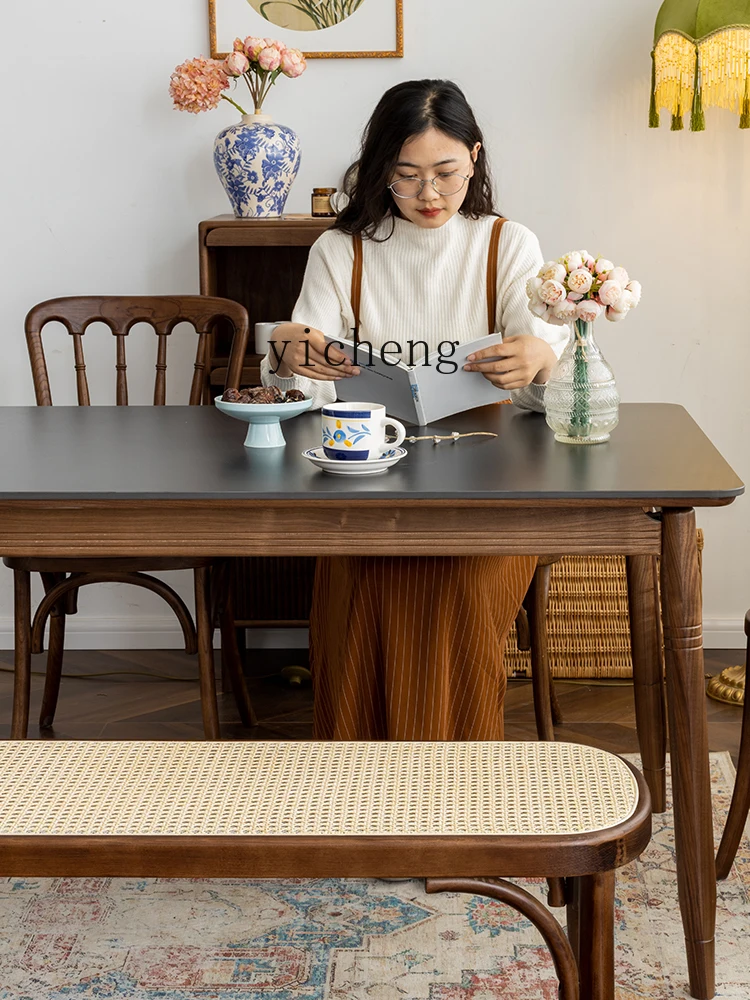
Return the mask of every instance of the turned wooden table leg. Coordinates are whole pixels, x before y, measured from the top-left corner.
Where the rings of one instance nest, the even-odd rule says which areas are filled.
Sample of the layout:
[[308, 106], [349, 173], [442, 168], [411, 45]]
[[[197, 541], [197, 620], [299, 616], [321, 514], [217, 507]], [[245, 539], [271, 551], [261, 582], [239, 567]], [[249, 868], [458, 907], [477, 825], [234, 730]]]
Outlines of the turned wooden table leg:
[[666, 807], [666, 725], [661, 632], [659, 618], [656, 560], [651, 556], [627, 556], [626, 563], [636, 722], [644, 776], [648, 784], [654, 813], [663, 813]]
[[693, 997], [710, 1000], [715, 994], [715, 945], [716, 889], [713, 850], [712, 816], [702, 640], [702, 607], [694, 510], [665, 508], [663, 512], [662, 537], [661, 588], [674, 813], [678, 891], [686, 943], [690, 990]]

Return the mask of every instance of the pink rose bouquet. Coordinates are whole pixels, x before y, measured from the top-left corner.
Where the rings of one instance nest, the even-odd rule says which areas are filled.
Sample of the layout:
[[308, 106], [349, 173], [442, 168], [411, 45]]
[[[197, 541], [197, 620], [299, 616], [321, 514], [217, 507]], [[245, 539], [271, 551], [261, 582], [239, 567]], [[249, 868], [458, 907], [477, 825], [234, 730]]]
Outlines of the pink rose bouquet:
[[555, 325], [565, 325], [574, 321], [592, 322], [603, 313], [608, 320], [615, 322], [623, 320], [630, 310], [639, 304], [641, 297], [641, 286], [639, 282], [631, 280], [626, 270], [603, 257], [594, 258], [585, 251], [571, 251], [558, 260], [545, 263], [536, 276], [528, 281], [526, 288], [529, 299], [529, 308], [535, 315]]
[[254, 112], [260, 115], [265, 97], [280, 75], [293, 79], [299, 77], [306, 68], [305, 58], [299, 50], [287, 48], [282, 42], [271, 39], [251, 37], [235, 40], [232, 53], [223, 60], [207, 59], [201, 56], [183, 63], [177, 67], [171, 77], [169, 91], [176, 109], [196, 113], [217, 107], [220, 100], [226, 100], [244, 114], [248, 113], [239, 104], [224, 92], [240, 77], [245, 80], [253, 100]]

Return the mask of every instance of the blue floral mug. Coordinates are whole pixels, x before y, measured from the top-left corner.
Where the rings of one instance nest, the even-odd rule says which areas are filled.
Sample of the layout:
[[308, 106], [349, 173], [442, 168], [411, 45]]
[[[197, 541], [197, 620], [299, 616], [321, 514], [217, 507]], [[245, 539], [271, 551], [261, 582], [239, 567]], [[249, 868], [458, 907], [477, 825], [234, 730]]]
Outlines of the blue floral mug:
[[[399, 421], [386, 417], [385, 405], [377, 403], [353, 402], [335, 402], [322, 407], [322, 440], [324, 455], [330, 459], [348, 461], [364, 461], [381, 458], [385, 453], [402, 444], [406, 433], [404, 426]], [[389, 426], [396, 430], [396, 439], [391, 441], [386, 440], [386, 430]]]

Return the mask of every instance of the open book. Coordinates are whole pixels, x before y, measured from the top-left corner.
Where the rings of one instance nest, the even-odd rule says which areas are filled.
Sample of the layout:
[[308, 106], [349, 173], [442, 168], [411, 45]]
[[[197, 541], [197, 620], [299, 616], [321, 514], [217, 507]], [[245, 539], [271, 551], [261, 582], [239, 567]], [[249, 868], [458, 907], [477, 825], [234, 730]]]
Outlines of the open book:
[[[361, 372], [358, 376], [335, 383], [338, 400], [347, 401], [361, 401], [378, 402], [384, 405], [387, 413], [407, 423], [426, 425], [458, 412], [508, 399], [511, 392], [494, 387], [480, 372], [462, 370], [470, 353], [502, 343], [502, 334], [496, 333], [456, 347], [454, 353], [435, 351], [412, 366], [396, 360], [399, 354], [393, 341], [385, 353], [373, 346], [371, 358], [369, 343], [362, 340], [357, 347], [357, 362]], [[354, 360], [355, 343], [326, 335], [326, 339]], [[409, 358], [409, 349], [403, 352]]]

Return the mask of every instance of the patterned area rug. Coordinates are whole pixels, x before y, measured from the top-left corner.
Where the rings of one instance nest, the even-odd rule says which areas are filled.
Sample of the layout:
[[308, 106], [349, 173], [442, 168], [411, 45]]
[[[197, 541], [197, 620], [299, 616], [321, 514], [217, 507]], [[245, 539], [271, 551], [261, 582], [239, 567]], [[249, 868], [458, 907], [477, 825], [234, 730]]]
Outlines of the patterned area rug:
[[[0, 999], [8, 1000], [100, 1000], [117, 997], [132, 1000], [513, 1000], [557, 1000], [557, 985], [548, 955], [531, 925], [505, 906], [482, 898], [450, 894], [425, 896], [420, 881], [389, 883], [367, 880], [317, 880], [27, 879], [0, 879]], [[670, 813], [655, 818], [653, 841], [641, 860], [618, 872], [616, 913], [618, 1000], [687, 998], [685, 961], [676, 892], [672, 819]], [[750, 970], [745, 943], [750, 942], [750, 842], [746, 836], [730, 878], [719, 886], [717, 995], [725, 1000], [749, 1000]], [[728, 807], [735, 773], [728, 754], [714, 754], [712, 766], [717, 838]], [[545, 884], [523, 883], [542, 897]]]

